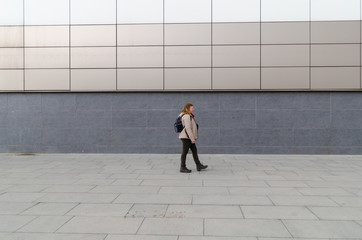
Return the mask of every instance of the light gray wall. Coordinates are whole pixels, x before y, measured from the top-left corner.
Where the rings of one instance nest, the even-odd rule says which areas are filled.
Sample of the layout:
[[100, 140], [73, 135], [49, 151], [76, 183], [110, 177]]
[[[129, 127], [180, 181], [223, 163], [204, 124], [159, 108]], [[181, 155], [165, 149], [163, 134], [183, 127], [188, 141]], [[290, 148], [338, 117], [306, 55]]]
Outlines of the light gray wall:
[[184, 104], [189, 101], [195, 105], [195, 115], [200, 127], [200, 138], [197, 143], [200, 153], [250, 153], [291, 154], [362, 154], [362, 94], [350, 92], [251, 92], [205, 93], [195, 92], [193, 93], [6, 93], [0, 94], [0, 152], [79, 152], [122, 153], [180, 153], [181, 144], [173, 130], [173, 123]]

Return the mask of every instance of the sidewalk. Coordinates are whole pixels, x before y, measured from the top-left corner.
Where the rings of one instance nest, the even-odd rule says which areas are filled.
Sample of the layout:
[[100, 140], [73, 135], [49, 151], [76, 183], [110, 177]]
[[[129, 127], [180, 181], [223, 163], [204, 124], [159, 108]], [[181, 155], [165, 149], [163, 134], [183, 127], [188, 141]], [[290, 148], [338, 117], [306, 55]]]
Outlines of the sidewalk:
[[131, 154], [37, 154], [33, 156], [13, 154], [0, 154], [0, 240], [274, 240], [307, 239], [311, 240], [342, 239], [362, 239], [362, 156], [346, 155], [200, 155], [201, 162], [210, 166], [206, 171], [196, 172], [190, 153], [187, 160], [188, 167], [194, 171], [190, 174], [179, 173], [179, 155]]

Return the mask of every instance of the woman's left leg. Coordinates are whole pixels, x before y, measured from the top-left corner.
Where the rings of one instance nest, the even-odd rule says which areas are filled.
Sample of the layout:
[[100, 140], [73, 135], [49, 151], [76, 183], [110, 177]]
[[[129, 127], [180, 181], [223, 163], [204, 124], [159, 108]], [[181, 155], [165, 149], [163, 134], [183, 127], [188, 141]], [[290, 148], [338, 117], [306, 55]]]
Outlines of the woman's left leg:
[[195, 143], [190, 145], [192, 146], [190, 147], [192, 152], [195, 163], [197, 167], [197, 171], [202, 171], [200, 170], [205, 169], [209, 166], [201, 164], [201, 162], [199, 160], [197, 150], [196, 144]]

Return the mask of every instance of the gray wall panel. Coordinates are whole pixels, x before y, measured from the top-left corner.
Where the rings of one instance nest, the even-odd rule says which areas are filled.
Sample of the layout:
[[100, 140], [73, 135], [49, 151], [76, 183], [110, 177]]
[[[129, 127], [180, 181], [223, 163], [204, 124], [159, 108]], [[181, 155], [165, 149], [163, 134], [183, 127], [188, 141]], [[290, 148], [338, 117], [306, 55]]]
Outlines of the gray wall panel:
[[293, 154], [360, 154], [362, 141], [362, 95], [348, 92], [247, 92], [211, 93], [207, 92], [177, 93], [48, 93], [0, 93], [1, 118], [0, 125], [0, 152], [63, 152], [124, 153], [181, 153], [181, 142], [173, 129], [173, 123], [186, 101], [195, 104], [195, 116], [200, 127], [199, 132], [198, 149], [200, 153]]

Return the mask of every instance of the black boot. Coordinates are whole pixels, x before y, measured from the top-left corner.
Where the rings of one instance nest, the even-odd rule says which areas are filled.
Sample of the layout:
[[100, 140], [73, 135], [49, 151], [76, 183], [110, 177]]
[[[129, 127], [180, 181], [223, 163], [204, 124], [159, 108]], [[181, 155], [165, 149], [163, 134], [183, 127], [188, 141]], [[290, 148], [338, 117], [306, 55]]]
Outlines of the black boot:
[[200, 163], [201, 164], [197, 164], [197, 171], [200, 171], [207, 168], [208, 166], [209, 165], [204, 165]]
[[191, 173], [192, 171], [186, 168], [186, 166], [181, 166], [180, 171], [182, 173]]

